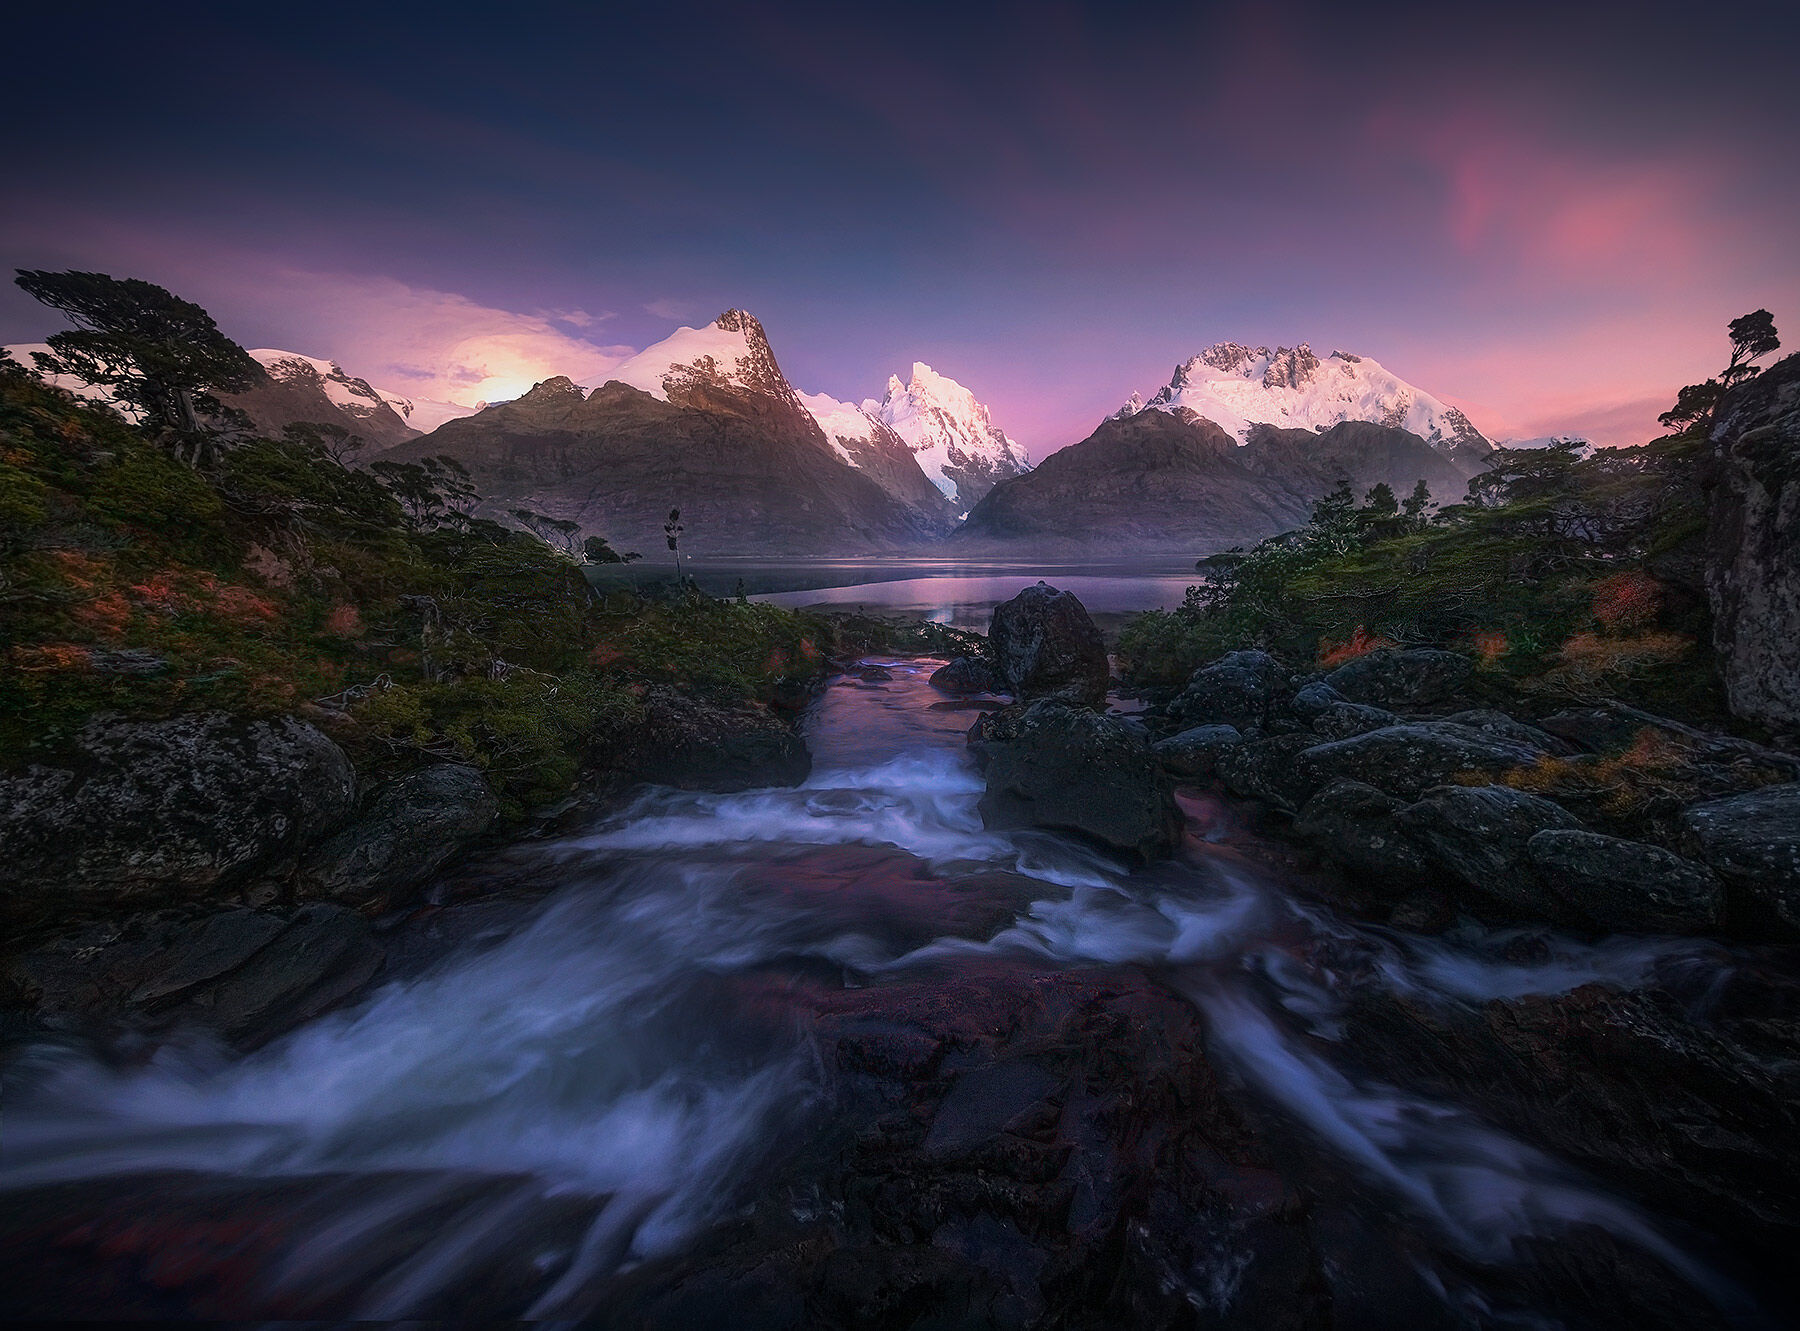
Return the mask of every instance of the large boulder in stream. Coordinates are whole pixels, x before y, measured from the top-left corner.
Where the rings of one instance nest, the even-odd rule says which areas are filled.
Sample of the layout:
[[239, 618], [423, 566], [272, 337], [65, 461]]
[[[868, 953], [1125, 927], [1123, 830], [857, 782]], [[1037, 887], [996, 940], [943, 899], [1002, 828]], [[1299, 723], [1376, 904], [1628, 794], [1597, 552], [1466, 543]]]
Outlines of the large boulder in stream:
[[64, 918], [128, 901], [141, 905], [188, 899], [220, 900], [281, 867], [344, 820], [354, 806], [355, 776], [346, 754], [314, 727], [292, 719], [246, 720], [219, 713], [199, 713], [151, 723], [100, 717], [84, 727], [67, 757], [0, 777], [0, 914], [22, 921]]
[[1007, 687], [990, 660], [981, 656], [959, 656], [950, 660], [931, 675], [929, 682], [935, 688], [954, 695], [979, 694], [999, 691]]
[[477, 768], [444, 762], [401, 776], [378, 792], [366, 812], [307, 856], [301, 871], [301, 892], [358, 905], [393, 905], [430, 879], [443, 866], [488, 830], [499, 811], [498, 800]]
[[1040, 581], [995, 608], [989, 631], [989, 649], [998, 673], [1008, 689], [1020, 703], [1050, 697], [1095, 707], [1104, 703], [1111, 676], [1103, 638], [1078, 597]]
[[1175, 776], [1189, 780], [1205, 780], [1213, 776], [1220, 757], [1243, 742], [1243, 736], [1234, 726], [1223, 724], [1207, 724], [1193, 727], [1157, 741], [1152, 746], [1153, 753], [1164, 768]]
[[1173, 798], [1171, 782], [1141, 734], [1116, 719], [1058, 699], [1044, 699], [1025, 706], [1016, 705], [982, 718], [970, 731], [970, 745], [986, 777], [986, 791], [979, 805], [985, 825], [996, 828], [1036, 827], [1075, 833], [1144, 863], [1171, 853], [1180, 844], [1184, 820]]
[[1368, 785], [1350, 780], [1335, 780], [1313, 795], [1301, 808], [1293, 824], [1294, 833], [1385, 898], [1399, 898], [1429, 884], [1440, 875], [1429, 854], [1397, 819], [1407, 802]]
[[1336, 778], [1358, 780], [1398, 795], [1416, 799], [1428, 789], [1449, 783], [1466, 774], [1489, 776], [1536, 763], [1544, 751], [1456, 724], [1432, 721], [1385, 727], [1348, 738], [1313, 746], [1299, 754], [1294, 782], [1313, 790]]
[[796, 726], [767, 708], [753, 704], [721, 705], [667, 688], [651, 688], [645, 696], [645, 718], [632, 745], [632, 775], [641, 780], [688, 789], [734, 791], [761, 787], [798, 785], [811, 773], [812, 759]]

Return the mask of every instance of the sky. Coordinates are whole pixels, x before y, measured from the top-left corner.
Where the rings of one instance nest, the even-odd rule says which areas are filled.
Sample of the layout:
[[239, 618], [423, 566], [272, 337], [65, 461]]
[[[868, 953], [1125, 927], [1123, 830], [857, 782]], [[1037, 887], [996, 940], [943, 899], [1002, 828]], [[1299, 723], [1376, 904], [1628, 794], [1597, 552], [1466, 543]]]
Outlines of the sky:
[[[1217, 340], [1353, 350], [1463, 408], [1494, 439], [1576, 431], [1607, 444], [1645, 439], [1678, 388], [1723, 366], [1727, 320], [1763, 306], [1800, 342], [1800, 7], [1791, 3], [1621, 4], [890, 5], [340, 4], [302, 6], [46, 4], [9, 18], [8, 113], [0, 125], [0, 264], [146, 277], [204, 305], [239, 343], [332, 358], [383, 388], [467, 403], [506, 398], [555, 373], [593, 384], [633, 350], [736, 305], [756, 313], [796, 387], [859, 401], [920, 359], [970, 386], [1035, 457], [1083, 437], [1134, 390], [1150, 395], [1182, 360]], [[11, 286], [0, 290], [0, 343], [41, 341], [58, 320]]]

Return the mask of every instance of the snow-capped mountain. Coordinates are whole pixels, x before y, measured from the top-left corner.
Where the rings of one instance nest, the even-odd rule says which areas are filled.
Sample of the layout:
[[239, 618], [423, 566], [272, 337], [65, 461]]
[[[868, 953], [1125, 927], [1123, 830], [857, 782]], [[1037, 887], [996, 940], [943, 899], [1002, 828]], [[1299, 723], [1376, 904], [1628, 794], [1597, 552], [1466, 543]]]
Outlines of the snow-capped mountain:
[[379, 416], [383, 404], [413, 430], [426, 433], [448, 420], [474, 414], [481, 404], [474, 406], [410, 396], [395, 390], [375, 388], [367, 380], [349, 375], [338, 362], [279, 349], [261, 348], [248, 351], [274, 379], [285, 382], [316, 382], [329, 401], [350, 416], [366, 419]]
[[880, 401], [864, 400], [861, 409], [905, 440], [927, 477], [964, 512], [974, 506], [996, 483], [1030, 469], [1027, 451], [992, 423], [989, 411], [965, 386], [920, 362], [914, 362], [908, 383], [890, 375], [885, 396]]
[[1444, 454], [1472, 456], [1487, 453], [1492, 447], [1462, 411], [1409, 384], [1372, 359], [1337, 350], [1321, 360], [1307, 344], [1274, 349], [1222, 341], [1176, 367], [1171, 381], [1146, 402], [1136, 394], [1110, 419], [1124, 419], [1144, 410], [1185, 411], [1216, 423], [1242, 443], [1249, 443], [1257, 426], [1322, 430], [1343, 421], [1365, 421], [1412, 432]]
[[704, 328], [681, 327], [668, 337], [638, 353], [608, 373], [608, 380], [624, 383], [663, 401], [684, 403], [705, 387], [741, 390], [773, 396], [803, 410], [796, 393], [779, 368], [760, 322], [744, 310], [729, 309]]
[[947, 520], [957, 515], [950, 500], [922, 470], [910, 446], [890, 427], [864, 409], [824, 394], [796, 393], [801, 404], [814, 419], [834, 453], [844, 462], [867, 472], [891, 494]]

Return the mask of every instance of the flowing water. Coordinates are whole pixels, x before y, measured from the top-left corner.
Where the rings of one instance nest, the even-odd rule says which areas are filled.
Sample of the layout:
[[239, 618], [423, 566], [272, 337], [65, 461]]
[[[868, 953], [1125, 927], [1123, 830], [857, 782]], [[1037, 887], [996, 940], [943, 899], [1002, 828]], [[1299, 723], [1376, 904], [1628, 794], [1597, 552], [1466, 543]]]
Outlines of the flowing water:
[[127, 1055], [72, 1043], [35, 1045], [9, 1066], [0, 1187], [20, 1196], [76, 1186], [241, 1218], [253, 1232], [227, 1302], [234, 1315], [287, 1315], [296, 1307], [361, 1317], [437, 1316], [474, 1279], [503, 1292], [512, 1316], [591, 1314], [612, 1273], [676, 1254], [755, 1198], [759, 1181], [834, 1113], [802, 993], [844, 986], [870, 988], [1000, 965], [1028, 972], [1134, 967], [1199, 1008], [1213, 1057], [1305, 1143], [1470, 1262], [1507, 1262], [1518, 1239], [1594, 1224], [1654, 1257], [1725, 1310], [1743, 1312], [1739, 1297], [1653, 1218], [1470, 1110], [1370, 1078], [1338, 1052], [1345, 969], [1320, 958], [1355, 954], [1357, 982], [1440, 1005], [1564, 992], [1592, 980], [1628, 989], [1669, 964], [1718, 964], [1671, 940], [1554, 941], [1523, 963], [1504, 935], [1471, 929], [1434, 939], [1354, 926], [1297, 899], [1209, 844], [1200, 825], [1179, 861], [1134, 873], [1061, 836], [985, 831], [975, 807], [982, 785], [963, 748], [970, 711], [942, 700], [924, 682], [935, 662], [885, 661], [890, 681], [840, 680], [809, 719], [816, 770], [802, 787], [718, 795], [652, 790], [599, 827], [543, 849], [532, 862], [544, 897], [519, 919], [244, 1057], [191, 1037]]

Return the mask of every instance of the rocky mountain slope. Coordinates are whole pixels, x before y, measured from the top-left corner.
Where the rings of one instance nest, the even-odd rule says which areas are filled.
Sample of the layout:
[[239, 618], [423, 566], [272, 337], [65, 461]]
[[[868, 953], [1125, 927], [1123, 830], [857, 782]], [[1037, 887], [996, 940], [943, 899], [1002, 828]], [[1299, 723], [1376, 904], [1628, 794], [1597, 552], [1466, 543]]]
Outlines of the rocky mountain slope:
[[1027, 452], [993, 423], [988, 409], [965, 386], [916, 361], [905, 384], [896, 376], [890, 376], [884, 398], [865, 400], [861, 410], [893, 431], [913, 450], [923, 471], [960, 512], [967, 512], [999, 482], [1025, 472], [1031, 467]]
[[[493, 514], [520, 506], [580, 523], [622, 548], [662, 549], [662, 525], [669, 509], [681, 508], [687, 548], [702, 554], [798, 554], [899, 549], [943, 532], [942, 506], [924, 507], [904, 495], [928, 498], [918, 479], [908, 477], [891, 441], [828, 439], [817, 417], [783, 375], [759, 321], [734, 308], [703, 329], [685, 328], [619, 366], [607, 383], [589, 393], [562, 376], [541, 383], [523, 397], [450, 423], [393, 451], [398, 460], [446, 453], [467, 466]], [[859, 450], [880, 464], [869, 468], [854, 461]]]
[[1171, 381], [1147, 401], [1135, 394], [1115, 415], [1123, 419], [1144, 410], [1187, 411], [1214, 422], [1244, 443], [1258, 426], [1325, 428], [1343, 421], [1365, 421], [1410, 432], [1467, 467], [1493, 447], [1460, 410], [1411, 385], [1370, 358], [1336, 350], [1321, 360], [1306, 343], [1274, 349], [1221, 341], [1175, 367]]
[[1027, 547], [1103, 554], [1201, 554], [1253, 542], [1304, 523], [1312, 504], [1345, 479], [1359, 496], [1378, 482], [1386, 482], [1404, 497], [1421, 478], [1443, 500], [1461, 497], [1469, 471], [1411, 432], [1361, 421], [1344, 421], [1321, 432], [1263, 427], [1250, 430], [1250, 441], [1241, 444], [1219, 424], [1183, 410], [1147, 410], [1107, 420], [1085, 441], [1050, 455], [1032, 471], [999, 484], [977, 505], [952, 540], [967, 551]]

